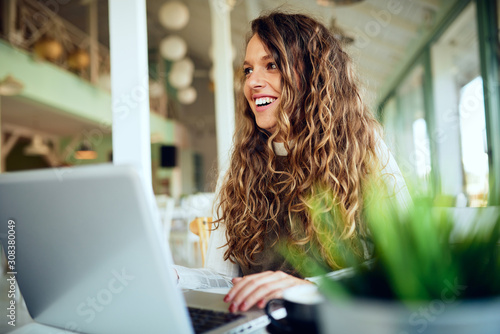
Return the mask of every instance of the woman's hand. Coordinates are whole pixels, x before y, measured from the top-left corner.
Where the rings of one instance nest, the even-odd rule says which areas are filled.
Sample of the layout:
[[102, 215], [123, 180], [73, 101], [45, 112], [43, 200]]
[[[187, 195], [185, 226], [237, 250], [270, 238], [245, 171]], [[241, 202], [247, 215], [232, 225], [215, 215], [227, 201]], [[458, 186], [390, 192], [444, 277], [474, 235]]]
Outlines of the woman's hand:
[[284, 290], [293, 286], [304, 284], [312, 284], [311, 282], [298, 278], [280, 271], [268, 271], [241, 277], [233, 278], [233, 287], [225, 297], [224, 300], [226, 303], [230, 303], [229, 312], [246, 311], [256, 304], [259, 308], [263, 308], [270, 299], [277, 298], [281, 298]]

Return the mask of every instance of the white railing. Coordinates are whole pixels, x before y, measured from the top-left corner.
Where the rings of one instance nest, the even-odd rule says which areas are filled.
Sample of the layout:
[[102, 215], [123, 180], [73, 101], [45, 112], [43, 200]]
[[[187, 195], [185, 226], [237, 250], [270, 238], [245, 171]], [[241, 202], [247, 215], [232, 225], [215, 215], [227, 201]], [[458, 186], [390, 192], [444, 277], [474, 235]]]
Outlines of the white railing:
[[[5, 29], [4, 34], [5, 39], [15, 46], [32, 52], [42, 40], [50, 40], [55, 42], [57, 47], [62, 49], [59, 56], [48, 60], [61, 67], [71, 71], [81, 77], [97, 85], [100, 75], [109, 75], [110, 64], [109, 63], [109, 52], [108, 48], [98, 42], [96, 37], [93, 38], [69, 22], [59, 16], [40, 2], [33, 0], [16, 0], [15, 7], [11, 12], [14, 17], [10, 18], [6, 12], [5, 18], [10, 21], [10, 26]], [[80, 52], [80, 57], [81, 65], [87, 63], [87, 65], [78, 67], [71, 66], [71, 59], [77, 51]]]

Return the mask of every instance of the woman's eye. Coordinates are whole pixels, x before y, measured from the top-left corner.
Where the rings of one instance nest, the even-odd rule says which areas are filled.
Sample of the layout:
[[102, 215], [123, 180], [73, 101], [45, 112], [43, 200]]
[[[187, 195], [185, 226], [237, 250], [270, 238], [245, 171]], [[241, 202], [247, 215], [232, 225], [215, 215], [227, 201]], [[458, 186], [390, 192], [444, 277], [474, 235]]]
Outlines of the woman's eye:
[[274, 63], [269, 63], [268, 65], [268, 69], [277, 69], [277, 65]]
[[252, 74], [252, 69], [248, 67], [247, 68], [243, 68], [245, 69], [243, 70], [245, 75], [248, 76], [251, 72]]

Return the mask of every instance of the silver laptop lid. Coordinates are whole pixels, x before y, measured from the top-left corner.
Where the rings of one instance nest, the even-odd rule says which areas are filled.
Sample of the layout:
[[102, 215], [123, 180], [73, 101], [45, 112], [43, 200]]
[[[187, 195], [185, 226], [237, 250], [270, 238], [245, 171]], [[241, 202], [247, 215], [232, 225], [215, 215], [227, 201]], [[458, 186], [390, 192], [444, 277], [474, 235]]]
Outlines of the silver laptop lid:
[[0, 235], [5, 249], [9, 223], [15, 226], [15, 269], [18, 283], [31, 316], [39, 323], [85, 333], [142, 333], [146, 328], [149, 333], [169, 332], [176, 333], [191, 333], [192, 329], [182, 294], [176, 287], [174, 275], [171, 269], [172, 260], [169, 249], [160, 239], [160, 228], [156, 210], [151, 209], [154, 205], [152, 192], [147, 190], [132, 167], [107, 165], [96, 165], [60, 170], [51, 169], [0, 174]]

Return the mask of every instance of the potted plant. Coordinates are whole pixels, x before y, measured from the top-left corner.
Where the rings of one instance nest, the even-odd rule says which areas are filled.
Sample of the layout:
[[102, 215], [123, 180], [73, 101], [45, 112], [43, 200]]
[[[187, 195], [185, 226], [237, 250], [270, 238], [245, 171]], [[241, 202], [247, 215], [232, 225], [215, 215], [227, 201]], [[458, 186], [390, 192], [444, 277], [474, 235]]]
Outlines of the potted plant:
[[[401, 210], [395, 207], [391, 196], [381, 196], [376, 187], [370, 187], [366, 193], [364, 218], [367, 228], [367, 235], [374, 245], [372, 260], [366, 261], [356, 253], [357, 244], [351, 240], [330, 237], [338, 234], [335, 208], [328, 203], [334, 203], [334, 199], [325, 192], [311, 201], [311, 214], [317, 230], [333, 232], [324, 234], [320, 241], [348, 267], [351, 273], [338, 280], [325, 275], [318, 287], [328, 300], [319, 307], [318, 324], [321, 333], [370, 333], [374, 334], [453, 333], [500, 333], [500, 210], [496, 207], [476, 209], [477, 213], [469, 224], [457, 231], [457, 218], [453, 211], [436, 207], [435, 202], [430, 196], [413, 195], [413, 206], [408, 210]], [[309, 251], [305, 257], [302, 252], [288, 249], [287, 257], [298, 269], [310, 275], [326, 274], [327, 270], [316, 251]]]

